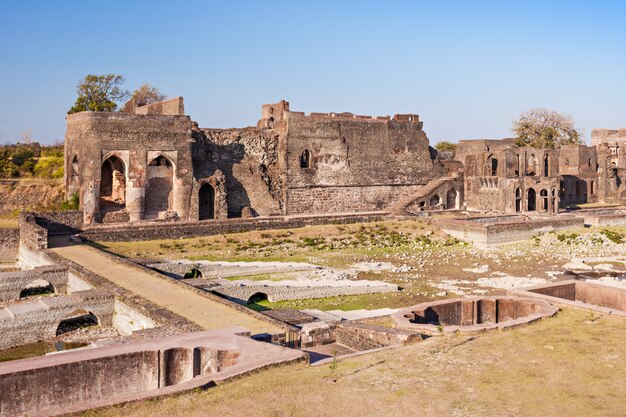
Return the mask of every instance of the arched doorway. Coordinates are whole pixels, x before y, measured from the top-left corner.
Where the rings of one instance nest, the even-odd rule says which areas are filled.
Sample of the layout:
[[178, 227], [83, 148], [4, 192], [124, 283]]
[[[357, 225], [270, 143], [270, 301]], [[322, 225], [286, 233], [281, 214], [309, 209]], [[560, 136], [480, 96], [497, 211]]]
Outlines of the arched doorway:
[[515, 193], [515, 211], [517, 212], [521, 212], [522, 198], [521, 194], [521, 190], [518, 188], [516, 188]]
[[440, 198], [437, 194], [436, 194], [431, 197], [429, 202], [430, 204], [430, 206], [434, 207], [439, 205], [441, 203]]
[[173, 164], [165, 157], [161, 155], [154, 159], [148, 164], [147, 173], [147, 182], [145, 188], [145, 217], [150, 218], [158, 218], [160, 213], [166, 212], [172, 209], [173, 205]]
[[547, 213], [549, 204], [548, 201], [548, 192], [546, 189], [542, 189], [540, 192], [541, 202], [541, 210]]
[[[108, 212], [122, 210], [125, 208], [126, 181], [126, 172], [124, 163], [119, 157], [112, 155], [103, 162], [101, 167], [100, 188], [100, 211]], [[74, 161], [71, 168], [74, 169]], [[76, 159], [76, 169], [78, 164]]]
[[215, 190], [210, 184], [206, 183], [201, 186], [199, 193], [199, 220], [214, 219], [215, 217]]
[[498, 165], [498, 161], [493, 155], [489, 155], [486, 161], [484, 175], [487, 176], [496, 176], [497, 172]]
[[530, 188], [527, 192], [527, 211], [535, 211], [536, 209], [536, 191], [532, 188]]
[[446, 201], [446, 209], [457, 209], [459, 208], [457, 203], [458, 193], [453, 187], [452, 189], [451, 189], [447, 192]]

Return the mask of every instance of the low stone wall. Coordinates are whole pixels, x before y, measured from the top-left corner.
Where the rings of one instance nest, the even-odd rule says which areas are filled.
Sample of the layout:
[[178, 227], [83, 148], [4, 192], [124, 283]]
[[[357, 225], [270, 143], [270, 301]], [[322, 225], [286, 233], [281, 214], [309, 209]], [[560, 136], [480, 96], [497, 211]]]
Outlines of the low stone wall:
[[53, 355], [8, 362], [0, 363], [0, 417], [20, 415], [37, 415], [46, 416], [73, 413], [91, 408], [144, 399], [209, 387], [218, 383], [272, 366], [304, 360], [307, 356], [303, 352], [253, 340], [246, 336], [246, 330], [240, 327], [167, 337], [162, 339], [62, 352]]
[[19, 229], [11, 229], [8, 228], [4, 229], [0, 229], [0, 263], [14, 263], [17, 259], [19, 244], [19, 236], [20, 234]]
[[248, 280], [232, 281], [218, 280], [219, 285], [210, 287], [211, 291], [224, 295], [240, 303], [247, 303], [254, 294], [264, 294], [270, 302], [274, 302], [286, 300], [295, 300], [332, 297], [336, 296], [368, 294], [394, 292], [398, 290], [397, 285], [378, 281], [359, 280], [319, 281], [254, 281]]
[[499, 329], [516, 326], [532, 322], [556, 314], [558, 308], [546, 301], [528, 297], [494, 296], [486, 297], [474, 297], [450, 299], [419, 304], [415, 306], [401, 309], [391, 315], [394, 327], [429, 334], [464, 332], [478, 332], [491, 329]]
[[4, 272], [0, 273], [0, 303], [10, 301], [19, 300], [21, 291], [29, 284], [37, 280], [42, 280], [47, 282], [53, 286], [56, 294], [66, 294], [68, 281], [68, 268], [57, 266], [43, 266], [32, 269], [12, 272]]
[[112, 322], [114, 310], [114, 295], [104, 290], [94, 289], [56, 297], [43, 297], [33, 301], [12, 303], [5, 306], [0, 310], [0, 349], [4, 349], [54, 338], [60, 322], [78, 310], [89, 312], [96, 316], [100, 326], [112, 326]]
[[158, 222], [134, 224], [96, 225], [86, 226], [81, 234], [84, 238], [94, 241], [134, 241], [187, 238], [259, 230], [285, 229], [303, 227], [308, 225], [339, 224], [380, 221], [388, 218], [386, 214], [378, 212], [346, 215], [302, 216], [269, 217], [263, 218], [241, 219], [213, 220], [194, 222]]
[[590, 309], [599, 311], [610, 314], [618, 315], [626, 317], [626, 289], [587, 281], [573, 280], [566, 280], [543, 285], [514, 290], [508, 290], [507, 294], [521, 296], [541, 298], [549, 301], [574, 307]]
[[20, 242], [20, 246], [23, 246], [27, 249], [34, 252], [41, 250], [47, 249], [48, 245], [48, 233], [47, 229], [37, 224], [35, 213], [31, 213], [21, 212], [19, 218]]
[[333, 343], [336, 341], [335, 330], [336, 324], [332, 323], [328, 323], [320, 321], [320, 322], [307, 323], [302, 326], [300, 335], [301, 349]]
[[511, 216], [504, 218], [496, 218], [492, 220], [488, 217], [472, 218], [434, 219], [433, 223], [452, 236], [465, 241], [469, 241], [480, 247], [494, 246], [523, 241], [537, 234], [547, 233], [556, 230], [564, 230], [584, 227], [584, 220], [578, 217], [568, 216], [556, 216], [541, 218], [531, 218], [524, 216]]
[[39, 212], [35, 213], [34, 212], [37, 224], [47, 229], [49, 236], [59, 235], [76, 234], [80, 232], [83, 225], [83, 211], [57, 211], [55, 212]]
[[392, 346], [399, 346], [419, 341], [423, 339], [419, 333], [412, 331], [354, 322], [327, 323], [322, 321], [304, 324], [302, 327], [301, 334], [301, 345], [302, 349], [334, 343], [338, 343], [356, 351], [362, 351]]
[[361, 323], [356, 323], [348, 322], [336, 324], [335, 333], [336, 342], [357, 351], [361, 351], [386, 347], [391, 346], [399, 346], [423, 340], [420, 334], [410, 331], [391, 328]]

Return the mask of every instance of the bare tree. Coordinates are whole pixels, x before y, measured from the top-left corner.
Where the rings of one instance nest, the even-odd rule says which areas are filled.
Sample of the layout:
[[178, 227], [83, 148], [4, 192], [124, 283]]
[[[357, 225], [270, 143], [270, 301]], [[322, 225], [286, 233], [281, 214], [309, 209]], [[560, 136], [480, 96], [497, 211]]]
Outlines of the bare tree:
[[146, 83], [141, 85], [139, 89], [135, 90], [132, 95], [132, 98], [135, 99], [135, 102], [138, 107], [162, 101], [168, 98], [163, 94], [156, 88]]
[[519, 146], [528, 146], [538, 148], [548, 148], [550, 149], [559, 148], [563, 145], [570, 144], [578, 144], [582, 143], [582, 132], [575, 128], [573, 120], [570, 116], [566, 115], [550, 110], [542, 108], [532, 109], [521, 114], [518, 120], [513, 122], [512, 131], [516, 136], [516, 144]]

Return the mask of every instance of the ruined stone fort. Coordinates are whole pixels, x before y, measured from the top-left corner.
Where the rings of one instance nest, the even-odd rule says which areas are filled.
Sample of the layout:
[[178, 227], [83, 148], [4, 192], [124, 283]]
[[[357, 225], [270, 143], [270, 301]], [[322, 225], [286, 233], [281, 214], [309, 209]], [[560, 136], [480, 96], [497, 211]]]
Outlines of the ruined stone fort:
[[[558, 306], [586, 310], [613, 319], [626, 317], [626, 234], [599, 228], [581, 237], [584, 226], [626, 226], [626, 130], [593, 129], [592, 146], [569, 145], [556, 149], [517, 147], [514, 139], [460, 141], [455, 156], [432, 148], [418, 115], [365, 116], [348, 113], [305, 113], [291, 111], [287, 101], [263, 105], [257, 126], [227, 129], [201, 128], [185, 112], [182, 97], [138, 107], [132, 99], [120, 112], [82, 112], [68, 115], [65, 142], [65, 182], [67, 199], [78, 197], [79, 210], [19, 213], [19, 229], [0, 229], [0, 417], [20, 415], [60, 415], [203, 389], [269, 368], [299, 362], [336, 367], [338, 360], [452, 334], [481, 333], [454, 344], [455, 352], [487, 331], [522, 326], [562, 314]], [[558, 263], [565, 254], [545, 254], [554, 246], [569, 244], [566, 265], [544, 269], [537, 255]], [[491, 247], [520, 242], [498, 254]], [[506, 263], [515, 264], [517, 276], [508, 275]], [[42, 344], [56, 347], [42, 352]], [[155, 250], [141, 252], [142, 244]]]
[[553, 213], [572, 204], [589, 203], [621, 203], [626, 196], [621, 179], [626, 171], [626, 131], [592, 130], [592, 146], [568, 145], [556, 150], [517, 147], [513, 140], [461, 140], [454, 160], [443, 158], [432, 148], [417, 114], [399, 114], [381, 117], [365, 116], [348, 113], [306, 113], [291, 111], [287, 101], [262, 106], [260, 119], [255, 127], [224, 129], [202, 128], [184, 113], [184, 100], [180, 97], [137, 108], [131, 100], [120, 113], [84, 112], [68, 116], [65, 143], [67, 195], [78, 193], [85, 223], [112, 223], [156, 219], [191, 221], [244, 217], [385, 211], [408, 212], [443, 209], [464, 209], [488, 212], [513, 213], [533, 212]]

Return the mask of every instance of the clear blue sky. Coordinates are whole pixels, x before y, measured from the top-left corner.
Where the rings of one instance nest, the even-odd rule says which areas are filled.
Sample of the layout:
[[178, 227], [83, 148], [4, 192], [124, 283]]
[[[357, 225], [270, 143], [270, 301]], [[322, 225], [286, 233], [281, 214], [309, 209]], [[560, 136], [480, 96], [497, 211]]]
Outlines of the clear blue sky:
[[65, 114], [76, 98], [75, 85], [88, 73], [121, 73], [126, 79], [125, 87], [131, 90], [147, 81], [170, 96], [184, 95], [187, 113], [203, 127], [240, 127], [256, 124], [261, 104], [287, 99], [295, 111], [341, 111], [377, 115], [412, 112], [420, 115], [431, 142], [469, 138], [498, 138], [510, 135], [511, 122], [524, 110], [540, 106], [570, 114], [588, 137], [593, 127], [619, 128], [626, 125], [626, 2], [518, 1], [293, 1], [104, 1], [58, 1], [0, 0], [0, 143], [18, 140], [24, 130], [31, 130], [33, 138], [47, 144], [64, 137]]

